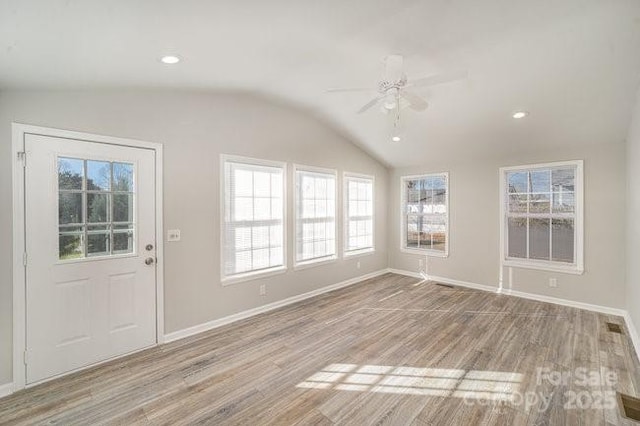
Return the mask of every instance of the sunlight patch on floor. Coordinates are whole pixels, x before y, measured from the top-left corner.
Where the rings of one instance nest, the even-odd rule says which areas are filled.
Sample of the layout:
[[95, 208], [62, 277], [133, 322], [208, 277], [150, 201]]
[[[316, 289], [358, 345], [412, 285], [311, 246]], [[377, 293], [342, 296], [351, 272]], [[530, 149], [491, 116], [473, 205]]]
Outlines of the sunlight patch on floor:
[[493, 371], [410, 367], [397, 366], [343, 364], [331, 364], [309, 377], [303, 382], [299, 383], [296, 387], [328, 390], [331, 389], [347, 391], [451, 397], [502, 400], [509, 401], [518, 390], [524, 376], [518, 373]]

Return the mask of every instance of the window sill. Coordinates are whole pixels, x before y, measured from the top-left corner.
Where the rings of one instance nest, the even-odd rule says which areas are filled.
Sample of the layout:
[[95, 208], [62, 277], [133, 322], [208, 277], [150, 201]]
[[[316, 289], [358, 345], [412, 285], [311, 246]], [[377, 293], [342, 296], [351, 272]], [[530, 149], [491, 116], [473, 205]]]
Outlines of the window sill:
[[566, 265], [540, 261], [527, 261], [505, 260], [503, 262], [503, 266], [508, 267], [539, 270], [550, 272], [563, 273], [577, 275], [581, 275], [585, 272], [583, 268], [575, 265]]
[[231, 277], [223, 277], [221, 281], [222, 286], [226, 286], [248, 281], [269, 277], [286, 273], [287, 269], [286, 266], [279, 266], [281, 267], [276, 267], [259, 271], [252, 272], [230, 276]]
[[415, 249], [401, 248], [400, 251], [407, 254], [426, 256], [445, 258], [449, 257], [448, 256], [448, 251], [443, 252], [429, 249]]
[[298, 263], [294, 265], [294, 271], [302, 270], [318, 266], [320, 266], [336, 262], [338, 256], [333, 256], [329, 257], [325, 257], [317, 259], [309, 260]]
[[347, 258], [354, 258], [358, 257], [367, 256], [375, 253], [375, 249], [373, 248], [367, 248], [363, 249], [355, 250], [344, 252], [344, 257]]

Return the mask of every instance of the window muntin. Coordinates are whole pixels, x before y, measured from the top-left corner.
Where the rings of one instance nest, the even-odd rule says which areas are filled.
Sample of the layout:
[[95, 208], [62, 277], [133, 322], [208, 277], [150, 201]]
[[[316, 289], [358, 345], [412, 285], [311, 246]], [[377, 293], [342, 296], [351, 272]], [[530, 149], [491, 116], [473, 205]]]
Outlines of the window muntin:
[[403, 205], [402, 236], [402, 249], [409, 251], [419, 251], [442, 256], [446, 256], [448, 252], [448, 173], [438, 173], [426, 175], [403, 177], [402, 182]]
[[344, 183], [345, 197], [345, 234], [344, 251], [346, 255], [362, 253], [374, 250], [374, 177], [350, 175], [345, 173]]
[[296, 190], [296, 264], [313, 262], [332, 259], [336, 258], [336, 171], [322, 171], [318, 169], [297, 166], [295, 170]]
[[224, 159], [223, 183], [224, 200], [223, 207], [223, 279], [237, 278], [250, 274], [266, 272], [276, 269], [283, 269], [285, 265], [284, 190], [285, 169], [283, 164], [257, 160], [234, 158]]
[[582, 270], [581, 224], [582, 210], [582, 162], [567, 162], [550, 164], [507, 168], [503, 170], [504, 189], [502, 196], [504, 217], [503, 221], [504, 245], [503, 256], [506, 262], [515, 262], [516, 266], [536, 265], [542, 267], [573, 269], [578, 271]]
[[58, 258], [62, 261], [80, 259], [90, 257], [130, 254], [135, 251], [134, 187], [135, 166], [129, 163], [104, 161], [64, 157], [57, 157], [58, 185]]

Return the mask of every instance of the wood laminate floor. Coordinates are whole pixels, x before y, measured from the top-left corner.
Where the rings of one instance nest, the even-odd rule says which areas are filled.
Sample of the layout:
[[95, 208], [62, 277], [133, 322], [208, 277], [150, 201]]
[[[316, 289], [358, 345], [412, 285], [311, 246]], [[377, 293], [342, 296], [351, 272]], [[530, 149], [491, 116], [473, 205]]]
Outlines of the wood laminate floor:
[[[640, 391], [640, 366], [627, 336], [608, 332], [605, 322], [624, 323], [622, 318], [518, 298], [467, 289], [446, 287], [394, 274], [385, 275], [240, 322], [133, 355], [19, 392], [0, 400], [0, 424], [87, 424], [334, 425], [473, 425], [477, 424], [574, 425], [629, 424], [607, 392], [619, 391], [637, 396]], [[596, 378], [610, 373], [611, 384]]]

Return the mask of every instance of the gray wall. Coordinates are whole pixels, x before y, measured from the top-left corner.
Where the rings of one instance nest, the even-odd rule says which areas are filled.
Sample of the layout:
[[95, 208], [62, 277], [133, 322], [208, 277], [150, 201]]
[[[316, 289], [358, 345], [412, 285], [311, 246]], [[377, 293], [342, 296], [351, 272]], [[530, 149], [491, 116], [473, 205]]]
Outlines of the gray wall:
[[[182, 242], [165, 244], [165, 310], [166, 332], [179, 330], [322, 287], [387, 267], [388, 259], [386, 239], [388, 176], [386, 168], [354, 145], [347, 138], [308, 114], [280, 103], [244, 94], [212, 94], [150, 91], [54, 92], [0, 92], [0, 227], [3, 237], [0, 241], [0, 385], [11, 381], [12, 338], [11, 215], [11, 122], [15, 122], [159, 142], [164, 144], [164, 213], [165, 229], [179, 228], [182, 232]], [[222, 287], [219, 280], [219, 153], [235, 154], [336, 169], [375, 175], [376, 219], [376, 252], [370, 255], [294, 272], [290, 270], [284, 275]], [[289, 202], [289, 258], [293, 252], [293, 211]], [[267, 296], [261, 298], [258, 289], [261, 283], [267, 283]], [[355, 268], [359, 260], [362, 268]]]
[[627, 309], [636, 327], [640, 327], [640, 273], [640, 88], [637, 95], [637, 101], [631, 124], [627, 141], [628, 195], [627, 204]]
[[[393, 170], [390, 181], [390, 203], [389, 219], [390, 267], [418, 272], [418, 260], [423, 257], [400, 252], [400, 197], [400, 176], [447, 170], [450, 174], [450, 245], [448, 258], [431, 257], [428, 261], [428, 274], [497, 287], [499, 280], [499, 167], [567, 160], [583, 159], [585, 174], [585, 272], [582, 276], [523, 269], [513, 269], [513, 290], [617, 308], [624, 308], [625, 253], [625, 181], [624, 142], [610, 144], [585, 144], [563, 148], [559, 146], [550, 151], [510, 153], [493, 153], [494, 157], [481, 160], [441, 164], [437, 162], [426, 162], [421, 166]], [[557, 277], [558, 288], [550, 288], [548, 282], [551, 277]], [[505, 269], [505, 278], [509, 275]]]

